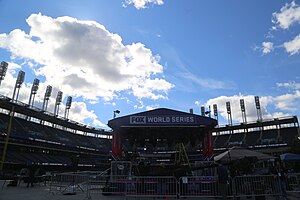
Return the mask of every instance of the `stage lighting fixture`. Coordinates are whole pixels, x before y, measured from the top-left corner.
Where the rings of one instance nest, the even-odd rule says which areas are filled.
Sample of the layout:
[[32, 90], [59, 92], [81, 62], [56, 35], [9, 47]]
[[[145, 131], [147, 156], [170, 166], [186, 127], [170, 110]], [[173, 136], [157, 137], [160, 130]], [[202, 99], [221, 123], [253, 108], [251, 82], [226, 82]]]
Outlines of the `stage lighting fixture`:
[[116, 115], [121, 113], [120, 112], [119, 110], [115, 110], [114, 112], [113, 110], [113, 118], [116, 118]]

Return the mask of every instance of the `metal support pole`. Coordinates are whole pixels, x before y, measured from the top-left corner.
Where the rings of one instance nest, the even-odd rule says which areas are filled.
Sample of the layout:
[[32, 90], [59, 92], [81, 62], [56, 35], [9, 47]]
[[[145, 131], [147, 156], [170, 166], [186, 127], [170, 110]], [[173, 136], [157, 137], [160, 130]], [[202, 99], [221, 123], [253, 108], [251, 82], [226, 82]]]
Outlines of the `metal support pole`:
[[4, 162], [5, 162], [6, 155], [8, 144], [9, 139], [12, 127], [12, 122], [14, 114], [14, 106], [13, 106], [11, 111], [10, 114], [10, 118], [8, 126], [7, 134], [5, 140], [2, 156], [0, 168], [0, 171], [3, 171]]

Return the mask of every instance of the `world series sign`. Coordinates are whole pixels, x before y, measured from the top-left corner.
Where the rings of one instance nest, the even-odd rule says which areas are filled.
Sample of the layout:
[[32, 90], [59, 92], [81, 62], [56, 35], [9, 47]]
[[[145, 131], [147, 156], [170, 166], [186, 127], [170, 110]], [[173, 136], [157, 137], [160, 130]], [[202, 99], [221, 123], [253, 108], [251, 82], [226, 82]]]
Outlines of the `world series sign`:
[[196, 122], [194, 116], [184, 116], [180, 115], [182, 116], [130, 116], [130, 124], [195, 124]]

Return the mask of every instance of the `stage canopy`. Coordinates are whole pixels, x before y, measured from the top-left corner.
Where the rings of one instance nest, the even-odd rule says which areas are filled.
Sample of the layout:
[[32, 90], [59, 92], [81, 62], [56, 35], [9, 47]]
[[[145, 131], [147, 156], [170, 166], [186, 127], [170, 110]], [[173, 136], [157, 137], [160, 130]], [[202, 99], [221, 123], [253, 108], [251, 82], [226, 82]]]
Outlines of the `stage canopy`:
[[108, 122], [108, 126], [114, 130], [118, 129], [122, 127], [188, 127], [203, 128], [208, 127], [212, 128], [217, 125], [217, 120], [207, 117], [189, 113], [173, 110], [164, 108], [160, 108], [154, 110], [143, 112], [138, 113], [117, 118], [113, 119]]
[[300, 162], [300, 155], [298, 154], [288, 153], [284, 153], [286, 154], [281, 154], [280, 157], [281, 160], [284, 161], [295, 161]]
[[[108, 126], [113, 129], [114, 142], [122, 144], [130, 149], [134, 146], [143, 147], [147, 146], [147, 143], [150, 143], [150, 146], [162, 145], [166, 147], [165, 142], [169, 148], [173, 148], [175, 144], [182, 143], [186, 144], [191, 143], [192, 147], [200, 143], [207, 134], [209, 132], [211, 134], [213, 128], [217, 125], [217, 121], [211, 118], [194, 114], [163, 108], [142, 112], [113, 119], [108, 122]], [[213, 142], [209, 141], [211, 150]], [[121, 146], [123, 145], [113, 145], [113, 150], [115, 146]]]

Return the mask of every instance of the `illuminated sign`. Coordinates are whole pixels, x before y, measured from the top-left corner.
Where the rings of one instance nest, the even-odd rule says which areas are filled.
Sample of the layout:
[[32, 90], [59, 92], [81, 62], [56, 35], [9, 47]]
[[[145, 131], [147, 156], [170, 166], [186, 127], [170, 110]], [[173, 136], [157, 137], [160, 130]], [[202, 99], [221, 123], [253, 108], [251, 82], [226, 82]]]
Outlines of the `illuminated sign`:
[[183, 115], [179, 116], [130, 116], [130, 124], [195, 124], [196, 122], [194, 116]]

